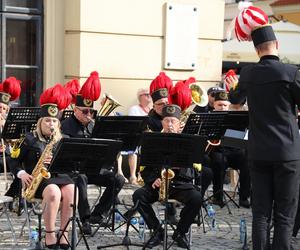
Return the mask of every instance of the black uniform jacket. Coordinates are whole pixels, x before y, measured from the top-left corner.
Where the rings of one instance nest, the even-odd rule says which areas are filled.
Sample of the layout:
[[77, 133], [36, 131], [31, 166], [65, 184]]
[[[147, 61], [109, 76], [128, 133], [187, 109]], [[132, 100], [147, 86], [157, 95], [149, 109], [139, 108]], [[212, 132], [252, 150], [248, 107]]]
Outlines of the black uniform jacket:
[[[171, 169], [174, 171], [175, 175], [174, 179], [171, 180], [170, 186], [174, 188], [181, 189], [190, 189], [194, 187], [193, 183], [193, 179], [197, 178], [197, 177], [199, 173], [193, 168], [182, 168], [180, 169]], [[141, 175], [146, 185], [152, 185], [154, 181], [158, 178], [161, 178], [161, 170], [163, 170], [159, 167], [145, 167], [141, 173]]]
[[249, 109], [249, 121], [248, 154], [250, 160], [278, 161], [300, 160], [300, 144], [299, 131], [297, 123], [296, 105], [300, 106], [300, 74], [298, 69], [293, 66], [279, 62], [278, 56], [268, 55], [262, 57], [258, 63], [243, 68], [241, 72], [238, 87], [230, 92], [229, 98], [232, 103], [240, 103], [247, 97]]
[[151, 109], [148, 115], [149, 116], [148, 125], [148, 126], [151, 131], [157, 132], [161, 132], [161, 131], [163, 127], [162, 126], [162, 117], [158, 114], [152, 109], [152, 111]]
[[11, 160], [11, 170], [15, 176], [20, 170], [25, 170], [26, 172], [30, 174], [33, 170], [40, 157], [46, 146], [46, 142], [41, 142], [38, 138], [33, 135], [33, 133], [30, 133], [26, 134], [25, 138], [20, 148], [20, 153], [18, 157]]
[[82, 125], [78, 119], [73, 115], [67, 118], [61, 122], [61, 129], [63, 134], [69, 136], [69, 137], [82, 138], [87, 138], [91, 137], [92, 132], [94, 124], [91, 121], [86, 127]]

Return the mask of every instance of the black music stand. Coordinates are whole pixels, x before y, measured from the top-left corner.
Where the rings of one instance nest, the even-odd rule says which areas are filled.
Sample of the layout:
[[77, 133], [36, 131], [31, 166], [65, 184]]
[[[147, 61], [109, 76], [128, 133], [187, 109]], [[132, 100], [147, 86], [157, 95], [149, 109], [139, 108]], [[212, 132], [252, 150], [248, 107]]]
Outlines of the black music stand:
[[[67, 109], [63, 111], [61, 117], [60, 116], [60, 121], [66, 120], [65, 119], [70, 117], [74, 114], [74, 110], [70, 109]], [[94, 116], [95, 118], [97, 114], [97, 110], [94, 110], [93, 118]]]
[[224, 123], [225, 119], [228, 114], [228, 112], [212, 112], [210, 113], [201, 113], [191, 114], [188, 119], [186, 124], [182, 132], [182, 133], [186, 134], [199, 135], [205, 137], [209, 140], [220, 140], [225, 131]]
[[63, 236], [70, 222], [72, 222], [72, 239], [71, 244], [68, 242], [72, 250], [76, 249], [77, 242], [76, 241], [76, 222], [84, 239], [87, 249], [90, 249], [87, 243], [87, 240], [82, 232], [82, 228], [79, 220], [76, 216], [76, 200], [77, 194], [76, 179], [79, 173], [93, 175], [98, 175], [101, 168], [111, 166], [115, 160], [118, 153], [120, 152], [122, 143], [121, 141], [102, 139], [95, 139], [89, 138], [85, 139], [79, 138], [63, 138], [58, 145], [50, 166], [49, 169], [52, 173], [73, 173], [75, 177], [74, 195], [73, 202], [73, 215], [68, 221], [61, 234], [58, 240]]
[[[193, 163], [199, 163], [203, 162], [203, 158], [205, 147], [207, 143], [205, 137], [194, 135], [181, 134], [167, 133], [144, 133], [142, 137], [141, 150], [141, 157], [140, 164], [147, 167], [164, 169], [167, 171], [171, 168], [193, 168]], [[168, 216], [167, 212], [167, 208], [165, 206], [164, 219], [164, 236], [163, 249], [167, 249], [167, 220]], [[166, 188], [165, 192], [166, 194], [164, 203], [167, 204], [168, 200], [168, 180], [166, 177]], [[144, 246], [143, 249], [145, 249], [150, 241], [158, 231], [158, 228], [157, 230]], [[190, 248], [187, 246], [188, 250]]]
[[228, 114], [225, 119], [224, 124], [226, 130], [221, 140], [221, 145], [236, 148], [247, 148], [247, 139], [245, 138], [247, 133], [247, 129], [249, 126], [249, 122], [248, 111], [229, 111]]
[[[149, 118], [146, 116], [98, 116], [96, 119], [94, 128], [91, 137], [98, 138], [102, 138], [117, 139], [123, 141], [122, 151], [134, 151], [138, 145], [139, 145], [142, 133], [146, 128]], [[130, 245], [139, 246], [143, 246], [138, 244], [132, 244], [128, 234], [131, 219], [130, 216], [124, 216], [116, 207], [115, 200], [114, 198], [113, 206], [108, 217], [107, 224], [111, 217], [112, 220], [112, 230], [113, 232], [118, 228], [125, 224], [120, 224], [116, 229], [114, 223], [115, 219], [114, 218], [116, 212], [125, 220], [127, 224], [126, 231], [125, 235], [121, 244], [117, 244], [102, 246], [97, 246], [98, 249], [118, 246], [119, 245], [123, 245], [128, 247]], [[133, 215], [136, 209], [136, 205], [135, 207], [129, 210], [129, 215]], [[99, 225], [93, 234], [94, 235], [99, 229], [101, 225]], [[138, 230], [132, 225], [136, 231]], [[115, 187], [114, 185], [113, 191]]]
[[96, 119], [94, 128], [91, 137], [96, 138], [118, 139], [123, 141], [122, 151], [135, 150], [139, 144], [142, 132], [146, 130], [147, 125], [149, 118], [146, 116], [98, 116]]
[[[239, 117], [234, 114], [240, 114], [240, 112], [236, 111], [222, 111], [218, 112], [204, 113], [199, 113], [190, 115], [182, 133], [193, 134], [197, 134], [205, 137], [209, 140], [220, 140], [223, 136], [225, 132], [227, 127], [231, 127], [232, 128], [236, 126], [234, 122], [237, 121], [237, 117]], [[227, 201], [225, 200], [225, 204], [227, 208], [229, 213], [232, 214], [232, 213], [227, 203], [230, 201], [238, 208], [240, 207], [236, 202], [226, 191], [222, 189], [216, 192], [223, 192], [224, 196], [222, 197], [227, 197], [229, 200]], [[233, 113], [229, 118], [228, 119], [229, 113]], [[212, 197], [209, 197], [205, 200], [208, 200]], [[239, 113], [234, 113], [234, 112], [238, 112]]]
[[2, 133], [2, 138], [7, 139], [19, 139], [21, 135], [25, 135], [26, 132], [32, 132], [36, 127], [37, 120], [39, 119], [40, 115], [40, 108], [34, 107], [19, 107], [15, 108], [11, 108], [6, 119], [6, 120]]

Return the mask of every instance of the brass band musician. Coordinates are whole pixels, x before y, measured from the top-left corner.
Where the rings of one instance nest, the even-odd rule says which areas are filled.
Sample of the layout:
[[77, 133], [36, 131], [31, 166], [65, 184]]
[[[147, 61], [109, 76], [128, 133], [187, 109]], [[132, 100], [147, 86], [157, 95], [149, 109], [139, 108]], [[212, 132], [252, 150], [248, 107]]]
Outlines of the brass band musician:
[[[215, 146], [209, 154], [210, 162], [210, 166], [213, 171], [213, 192], [214, 196], [213, 203], [222, 206], [224, 205], [223, 198], [223, 186], [225, 174], [225, 170], [229, 167], [240, 170], [240, 180], [239, 201], [239, 205], [246, 208], [250, 208], [250, 203], [249, 199], [250, 195], [250, 173], [249, 168], [247, 162], [246, 151], [242, 149], [220, 146]], [[214, 111], [228, 111], [230, 103], [228, 100], [228, 96], [224, 89], [223, 91], [215, 92]]]
[[[27, 188], [32, 184], [34, 178], [31, 174], [34, 168], [41, 167], [36, 165], [44, 150], [49, 143], [57, 143], [61, 138], [59, 115], [59, 109], [64, 109], [69, 105], [68, 100], [70, 100], [68, 92], [64, 92], [64, 88], [58, 84], [41, 94], [40, 100], [42, 107], [36, 130], [32, 133], [26, 134], [25, 138], [20, 148], [16, 151], [12, 160], [12, 170], [17, 177], [21, 180], [24, 187]], [[61, 237], [60, 242], [57, 242], [55, 227], [55, 221], [60, 207], [61, 215], [60, 231], [64, 228], [72, 213], [72, 209], [74, 185], [72, 179], [66, 174], [58, 174], [42, 181], [35, 191], [34, 197], [42, 199], [45, 207], [43, 215], [46, 229], [45, 244], [48, 249], [56, 249], [58, 245], [62, 249], [68, 249], [69, 247], [66, 239], [68, 238], [68, 231], [64, 231], [64, 237]], [[52, 156], [51, 151], [43, 160], [42, 164], [46, 165], [50, 163]], [[53, 92], [57, 94], [59, 90], [59, 96], [52, 96]]]
[[[77, 180], [77, 184], [79, 192], [79, 196], [78, 209], [83, 231], [86, 234], [91, 234], [91, 227], [90, 223], [95, 224], [101, 224], [106, 217], [106, 215], [111, 207], [114, 199], [120, 191], [125, 182], [124, 178], [122, 176], [116, 175], [111, 171], [104, 168], [100, 175], [88, 175], [80, 174]], [[64, 135], [77, 138], [90, 138], [94, 125], [93, 117], [94, 111], [93, 107], [94, 101], [98, 99], [100, 95], [100, 82], [97, 72], [92, 72], [91, 75], [83, 85], [79, 93], [76, 97], [76, 103], [74, 109], [74, 114], [62, 121], [62, 131]], [[106, 187], [106, 188], [91, 214], [87, 192], [87, 184], [93, 184]], [[113, 188], [115, 192], [113, 195]], [[92, 89], [91, 86], [95, 86]], [[115, 190], [113, 187], [115, 184]]]
[[[188, 244], [185, 234], [187, 233], [189, 228], [197, 214], [202, 203], [201, 193], [193, 184], [193, 180], [197, 174], [197, 170], [189, 168], [185, 169], [174, 170], [175, 176], [170, 184], [169, 193], [169, 198], [177, 200], [184, 203], [185, 205], [181, 212], [181, 217], [178, 223], [177, 228], [172, 237], [176, 241], [178, 246], [185, 248]], [[157, 230], [157, 234], [152, 238], [148, 245], [149, 248], [159, 245], [163, 239], [163, 229], [151, 205], [159, 199], [159, 190], [161, 183], [161, 174], [159, 170], [161, 168], [147, 168], [147, 165], [141, 173], [144, 180], [145, 185], [134, 192], [133, 197], [133, 202], [136, 204], [139, 199], [139, 203], [138, 210], [143, 217], [149, 229]], [[163, 121], [162, 119], [163, 133], [177, 133], [180, 129], [180, 114], [181, 110], [179, 106], [175, 105], [166, 105], [162, 110]]]

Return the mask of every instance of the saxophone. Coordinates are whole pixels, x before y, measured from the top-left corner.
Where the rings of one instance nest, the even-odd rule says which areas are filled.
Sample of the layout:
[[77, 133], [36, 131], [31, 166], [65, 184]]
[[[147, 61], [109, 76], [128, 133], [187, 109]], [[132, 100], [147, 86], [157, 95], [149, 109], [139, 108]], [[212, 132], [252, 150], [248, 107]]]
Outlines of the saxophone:
[[48, 171], [44, 163], [44, 161], [46, 158], [52, 151], [55, 141], [51, 140], [49, 144], [47, 144], [43, 152], [33, 170], [32, 174], [33, 179], [30, 185], [24, 189], [23, 196], [26, 200], [30, 202], [34, 201], [34, 197], [37, 190], [39, 186], [43, 179], [48, 179], [52, 176], [51, 175]]
[[[167, 174], [165, 169], [164, 168], [161, 172], [161, 183], [159, 191], [159, 201], [164, 201], [166, 197], [166, 190], [168, 191], [169, 186], [170, 182], [170, 180], [174, 178], [175, 176], [174, 170], [168, 169]], [[166, 188], [166, 179], [168, 179], [168, 185]]]

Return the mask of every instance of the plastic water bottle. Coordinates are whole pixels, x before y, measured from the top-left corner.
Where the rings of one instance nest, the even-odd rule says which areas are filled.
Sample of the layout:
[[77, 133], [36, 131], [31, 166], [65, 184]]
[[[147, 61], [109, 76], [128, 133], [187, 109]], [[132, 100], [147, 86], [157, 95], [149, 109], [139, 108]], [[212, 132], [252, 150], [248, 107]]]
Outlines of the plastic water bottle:
[[39, 237], [38, 232], [35, 228], [33, 229], [32, 230], [30, 234], [30, 243], [31, 247], [34, 247], [35, 248], [37, 241], [38, 243]]
[[246, 233], [246, 229], [247, 231], [246, 226], [246, 222], [245, 218], [241, 218], [240, 221], [240, 241], [243, 245], [244, 244]]
[[215, 217], [216, 213], [213, 207], [211, 206], [213, 205], [209, 205], [207, 209], [207, 213], [209, 218], [209, 222], [211, 230], [215, 231], [217, 229], [216, 224], [216, 219]]
[[115, 212], [115, 218], [114, 223], [115, 221], [114, 226], [115, 230], [114, 233], [116, 234], [120, 234], [121, 230], [121, 215], [119, 213]]
[[139, 221], [139, 237], [143, 242], [145, 239], [145, 224], [144, 220], [142, 216], [140, 216], [138, 223]]
[[138, 223], [138, 219], [136, 217], [132, 217], [130, 223], [132, 224], [130, 225], [136, 226]]

